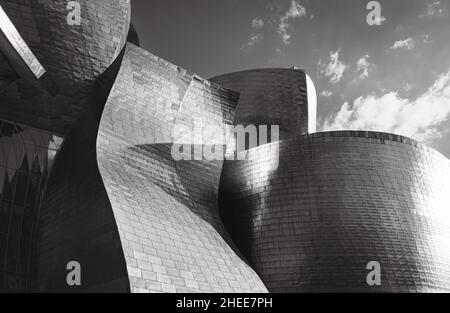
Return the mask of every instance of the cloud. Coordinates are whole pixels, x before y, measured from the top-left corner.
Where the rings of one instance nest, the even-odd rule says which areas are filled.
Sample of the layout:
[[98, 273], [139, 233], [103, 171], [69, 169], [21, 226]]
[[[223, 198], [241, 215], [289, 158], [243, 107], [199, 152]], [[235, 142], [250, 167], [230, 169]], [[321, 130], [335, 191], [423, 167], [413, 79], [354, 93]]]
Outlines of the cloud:
[[339, 55], [341, 50], [340, 48], [335, 52], [330, 52], [330, 60], [328, 64], [323, 64], [321, 59], [320, 61], [319, 59], [319, 72], [327, 77], [330, 77], [330, 82], [333, 83], [338, 83], [342, 78], [344, 73], [348, 68], [350, 66], [343, 64], [339, 59]]
[[256, 44], [264, 39], [263, 35], [262, 35], [258, 33], [255, 33], [250, 36], [248, 41], [246, 44], [242, 45], [241, 50], [246, 50], [252, 47]]
[[402, 88], [404, 90], [402, 91], [408, 92], [412, 91], [414, 88], [414, 86], [413, 85], [409, 83], [405, 83]]
[[392, 50], [402, 49], [411, 50], [415, 47], [415, 42], [410, 36], [409, 38], [402, 40], [397, 41], [389, 48]]
[[423, 141], [429, 141], [441, 137], [441, 130], [444, 123], [450, 119], [450, 71], [444, 74], [422, 95], [414, 100], [410, 100], [405, 98], [401, 98], [397, 92], [391, 92], [381, 96], [371, 95], [364, 97], [360, 97], [354, 101], [352, 105], [347, 102], [345, 102], [336, 116], [327, 118], [324, 124], [324, 130], [340, 130], [344, 129], [361, 130], [369, 130], [389, 132], [414, 138]]
[[259, 18], [256, 18], [252, 20], [252, 24], [251, 24], [253, 29], [258, 30], [262, 29], [263, 28], [265, 24], [263, 20]]
[[360, 80], [367, 78], [369, 75], [370, 69], [374, 67], [375, 66], [368, 61], [368, 60], [370, 57], [368, 54], [358, 60], [357, 63], [357, 72], [359, 72], [359, 79], [362, 79]]
[[426, 10], [424, 14], [419, 15], [419, 18], [432, 17], [440, 17], [444, 16], [444, 10], [441, 5], [441, 3], [440, 1], [436, 1], [430, 0], [432, 1], [427, 1], [427, 6]]
[[328, 90], [323, 90], [321, 93], [322, 96], [326, 97], [330, 97], [334, 94], [330, 91]]
[[290, 43], [291, 35], [288, 31], [290, 27], [291, 23], [290, 25], [291, 20], [293, 20], [307, 16], [306, 15], [306, 9], [295, 0], [291, 0], [291, 5], [289, 9], [281, 18], [278, 27], [278, 33], [281, 37], [285, 45], [289, 45]]
[[252, 46], [257, 43], [261, 41], [263, 38], [264, 37], [260, 34], [253, 34], [250, 38], [248, 43], [247, 44], [248, 46]]
[[251, 23], [251, 27], [255, 30], [250, 36], [247, 43], [243, 45], [242, 44], [241, 50], [248, 50], [248, 49], [264, 39], [263, 35], [259, 32], [264, 26], [265, 24], [263, 20], [259, 18], [254, 18]]

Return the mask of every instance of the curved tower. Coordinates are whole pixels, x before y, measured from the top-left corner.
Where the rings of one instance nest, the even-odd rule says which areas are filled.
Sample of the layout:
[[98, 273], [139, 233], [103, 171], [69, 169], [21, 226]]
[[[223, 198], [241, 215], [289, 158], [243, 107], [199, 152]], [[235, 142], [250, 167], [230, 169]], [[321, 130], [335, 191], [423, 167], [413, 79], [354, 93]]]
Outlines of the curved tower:
[[283, 139], [294, 135], [310, 133], [316, 131], [316, 93], [313, 82], [304, 71], [296, 68], [287, 69], [283, 68], [270, 68], [266, 69], [257, 69], [227, 74], [215, 77], [210, 80], [227, 88], [240, 93], [239, 101], [234, 122], [235, 125], [241, 125], [245, 126], [252, 125], [278, 125], [280, 130], [280, 138]]
[[[236, 243], [271, 292], [441, 292], [450, 290], [450, 161], [439, 153], [408, 138], [384, 133], [344, 131], [300, 136], [254, 148], [245, 152], [245, 161], [226, 161], [221, 182], [220, 202], [223, 219]], [[372, 260], [381, 264], [381, 286], [369, 286], [365, 280], [369, 272], [366, 267]]]

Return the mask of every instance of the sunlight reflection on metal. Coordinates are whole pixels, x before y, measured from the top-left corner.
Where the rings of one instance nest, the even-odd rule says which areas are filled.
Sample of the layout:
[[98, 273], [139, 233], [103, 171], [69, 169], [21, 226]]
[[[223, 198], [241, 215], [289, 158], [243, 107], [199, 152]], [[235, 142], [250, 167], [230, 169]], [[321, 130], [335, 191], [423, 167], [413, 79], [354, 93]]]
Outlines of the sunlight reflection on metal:
[[0, 7], [0, 49], [5, 55], [18, 74], [27, 78], [32, 78], [39, 79], [44, 75], [46, 71], [26, 43], [1, 6]]

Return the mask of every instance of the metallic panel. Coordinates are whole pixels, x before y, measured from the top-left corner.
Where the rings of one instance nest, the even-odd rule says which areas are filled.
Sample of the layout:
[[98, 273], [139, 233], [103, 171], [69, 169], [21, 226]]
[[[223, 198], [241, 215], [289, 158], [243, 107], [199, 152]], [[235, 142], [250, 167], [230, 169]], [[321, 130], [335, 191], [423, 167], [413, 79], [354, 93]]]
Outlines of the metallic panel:
[[[36, 64], [37, 59], [47, 72], [38, 83], [23, 78], [14, 82], [0, 94], [0, 116], [4, 119], [41, 129], [45, 129], [61, 135], [66, 135], [90, 104], [87, 99], [96, 81], [114, 61], [122, 50], [126, 42], [130, 21], [130, 0], [90, 0], [78, 1], [81, 5], [81, 25], [68, 25], [67, 18], [69, 12], [66, 0], [0, 0], [1, 7], [14, 27], [6, 29], [8, 38], [16, 38], [13, 52], [20, 53], [29, 62]], [[0, 42], [2, 50], [7, 49], [10, 45], [4, 42]], [[21, 75], [18, 67], [15, 72]], [[17, 35], [24, 39], [20, 42]]]
[[[431, 292], [450, 291], [450, 161], [439, 153], [428, 147], [403, 137], [381, 133], [345, 131], [307, 135], [255, 148], [246, 152], [246, 161], [225, 161], [220, 191], [221, 215], [234, 240], [271, 292]], [[381, 263], [381, 286], [366, 285], [367, 265], [371, 260]]]
[[315, 119], [316, 103], [308, 104], [307, 78], [305, 72], [296, 68], [288, 69], [260, 69], [250, 70], [218, 76], [211, 79], [211, 81], [230, 89], [240, 93], [240, 97], [235, 119], [234, 124], [247, 126], [248, 125], [280, 125], [280, 138], [283, 139], [293, 135], [307, 134], [310, 130], [315, 130], [316, 121]]
[[[67, 25], [67, 0], [0, 0], [0, 6], [11, 23], [5, 37], [20, 36], [15, 52], [35, 56], [48, 72], [37, 84], [21, 77], [21, 67], [10, 66], [11, 54], [0, 53], [0, 120], [0, 150], [0, 290], [7, 291], [220, 292], [389, 291], [406, 292], [429, 291], [450, 291], [450, 161], [437, 152], [410, 139], [389, 134], [366, 132], [338, 132], [307, 135], [315, 130], [315, 103], [310, 80], [304, 72], [296, 69], [261, 69], [223, 75], [207, 81], [131, 44], [124, 49], [126, 40], [138, 43], [137, 33], [130, 26], [130, 0], [82, 0], [82, 25]], [[219, 182], [223, 162], [202, 159], [175, 161], [171, 150], [180, 142], [196, 149], [225, 143], [221, 137], [203, 138], [207, 126], [223, 127], [233, 123], [237, 125], [280, 125], [282, 141], [265, 145], [243, 152], [246, 161], [227, 161], [223, 169], [220, 192], [220, 213], [218, 204]], [[78, 287], [67, 287], [65, 266], [70, 260], [82, 263], [83, 283]], [[366, 284], [367, 263], [378, 261], [382, 268], [382, 285], [371, 287]], [[62, 149], [53, 139], [53, 133], [66, 137]], [[59, 150], [49, 178], [49, 164]], [[3, 52], [12, 41], [0, 42]]]
[[[126, 273], [125, 261], [113, 212], [98, 168], [96, 154], [96, 141], [101, 115], [108, 96], [120, 66], [122, 55], [115, 62], [96, 83], [95, 90], [88, 99], [89, 108], [81, 117], [72, 132], [68, 134], [60, 151], [57, 156], [47, 184], [39, 213], [37, 231], [34, 244], [32, 278], [32, 291], [49, 292], [130, 292], [128, 277]], [[67, 264], [72, 261], [79, 262], [81, 266], [81, 286], [69, 286], [66, 282]]]
[[173, 143], [178, 140], [176, 136], [177, 128], [184, 127], [192, 136], [184, 136], [181, 141], [196, 146], [204, 144], [202, 134], [204, 126], [211, 125], [221, 127], [232, 122], [238, 95], [209, 82], [133, 45], [128, 43], [120, 71], [105, 108], [101, 121], [97, 143], [98, 163], [117, 223], [126, 261], [132, 292], [262, 292], [267, 291], [259, 278], [234, 249], [233, 245], [219, 217], [217, 198], [222, 161], [175, 161], [171, 154]]

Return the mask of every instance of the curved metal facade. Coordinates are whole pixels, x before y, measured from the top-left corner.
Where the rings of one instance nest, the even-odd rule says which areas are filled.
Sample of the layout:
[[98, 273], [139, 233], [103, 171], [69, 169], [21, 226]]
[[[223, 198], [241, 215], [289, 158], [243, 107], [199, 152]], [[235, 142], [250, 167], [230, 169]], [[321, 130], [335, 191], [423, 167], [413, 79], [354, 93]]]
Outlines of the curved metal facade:
[[[246, 161], [225, 161], [221, 186], [221, 213], [232, 237], [271, 292], [409, 292], [450, 291], [450, 161], [436, 151], [404, 137], [380, 133], [346, 131], [308, 135], [258, 147], [245, 152]], [[381, 286], [368, 286], [366, 264], [374, 260], [381, 264]]]
[[[299, 69], [261, 69], [223, 75], [207, 81], [140, 48], [136, 31], [130, 25], [130, 0], [86, 0], [81, 3], [81, 25], [71, 25], [66, 21], [70, 9], [64, 0], [0, 0], [0, 291], [213, 292], [322, 291], [450, 291], [450, 192], [450, 161], [433, 150], [406, 138], [388, 134], [365, 132], [338, 132], [307, 135], [315, 130], [315, 91], [309, 77]], [[222, 134], [206, 131], [211, 126], [220, 132], [229, 125], [280, 125], [282, 140], [242, 152], [245, 161], [208, 161], [203, 152], [228, 144]], [[371, 261], [380, 262], [382, 269], [382, 286], [369, 287], [366, 283], [366, 265]], [[67, 286], [67, 265], [72, 260], [82, 264], [82, 286]], [[174, 156], [174, 146], [191, 147], [190, 159], [177, 160]]]
[[[280, 129], [280, 138], [283, 139], [292, 136], [314, 132], [316, 127], [316, 103], [312, 101], [309, 104], [307, 99], [312, 100], [308, 95], [308, 83], [307, 76], [304, 71], [293, 68], [292, 69], [275, 68], [271, 69], [256, 69], [222, 75], [212, 78], [211, 81], [232, 90], [240, 93], [239, 101], [234, 122], [235, 125], [279, 125]], [[310, 86], [309, 91], [315, 93], [313, 86]]]
[[[0, 245], [7, 255], [6, 262], [1, 272], [3, 291], [90, 291], [130, 291], [124, 258], [112, 210], [96, 162], [96, 139], [101, 113], [110, 89], [120, 66], [122, 50], [126, 43], [130, 20], [130, 2], [126, 0], [91, 0], [80, 2], [81, 25], [70, 25], [67, 20], [69, 12], [68, 1], [58, 0], [0, 0], [2, 19], [0, 26], [0, 70], [8, 74], [7, 79], [0, 82], [0, 118], [14, 124], [25, 125], [39, 129], [47, 136], [57, 134], [64, 137], [62, 148], [42, 150], [41, 155], [58, 152], [53, 169], [42, 172], [39, 199], [32, 207], [26, 208], [31, 217], [21, 215], [21, 207], [32, 205], [20, 198], [2, 202], [1, 210], [10, 216], [9, 227], [2, 225], [0, 232], [8, 234], [8, 242]], [[69, 287], [65, 281], [67, 262], [77, 260], [85, 264], [86, 279], [82, 287]], [[23, 155], [20, 148], [24, 141], [20, 135], [12, 137], [12, 155], [20, 159]], [[23, 180], [27, 173], [21, 166], [17, 175]], [[2, 164], [12, 158], [8, 155], [0, 156]], [[25, 222], [31, 219], [33, 224], [31, 228]], [[32, 246], [28, 249], [23, 245], [25, 241]], [[27, 153], [27, 158], [34, 158], [33, 153]], [[16, 224], [21, 227], [19, 232], [15, 231]], [[29, 189], [34, 178], [31, 173]], [[9, 139], [2, 134], [2, 141]], [[9, 195], [4, 189], [1, 194]], [[46, 161], [40, 157], [40, 163]]]
[[238, 95], [171, 64], [133, 45], [128, 43], [119, 74], [106, 105], [102, 118], [97, 143], [98, 163], [116, 220], [126, 260], [132, 292], [263, 292], [267, 290], [252, 268], [241, 259], [219, 217], [217, 198], [222, 161], [190, 160], [175, 161], [171, 152], [178, 127], [185, 126], [191, 135], [180, 139], [183, 143], [201, 147], [203, 127], [211, 123], [220, 128], [232, 122]]
[[[101, 117], [103, 109], [121, 63], [121, 55], [96, 83], [96, 91], [89, 99], [90, 106], [66, 138], [56, 157], [53, 168], [48, 180], [39, 212], [37, 231], [35, 238], [33, 256], [34, 266], [32, 273], [33, 290], [41, 292], [92, 292], [130, 292], [129, 281], [119, 235], [112, 209], [97, 163], [96, 141]], [[82, 286], [69, 286], [66, 282], [67, 264], [72, 261], [80, 262], [82, 270]]]
[[[9, 39], [1, 40], [0, 48], [9, 58], [9, 63], [16, 66], [15, 70], [20, 74], [26, 72], [26, 66], [35, 71], [36, 63], [41, 65], [45, 74], [34, 80], [24, 74], [0, 94], [0, 115], [3, 119], [66, 135], [81, 116], [91, 105], [87, 98], [93, 90], [96, 81], [114, 61], [122, 50], [126, 42], [130, 23], [131, 11], [129, 0], [88, 0], [80, 2], [81, 25], [70, 25], [67, 21], [69, 12], [67, 0], [0, 0], [1, 8], [17, 32], [9, 35]], [[14, 31], [2, 22], [0, 29], [0, 34]]]

